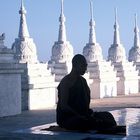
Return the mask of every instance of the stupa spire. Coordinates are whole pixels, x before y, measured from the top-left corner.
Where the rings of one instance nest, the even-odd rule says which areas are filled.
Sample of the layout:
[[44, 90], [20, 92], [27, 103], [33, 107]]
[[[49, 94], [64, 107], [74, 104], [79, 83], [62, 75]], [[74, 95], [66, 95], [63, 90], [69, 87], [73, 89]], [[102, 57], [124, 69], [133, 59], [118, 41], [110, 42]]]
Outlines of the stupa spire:
[[65, 42], [66, 40], [66, 34], [65, 21], [64, 10], [63, 6], [64, 8], [64, 2], [65, 1], [61, 0], [61, 13], [59, 19], [60, 24], [59, 28], [59, 32], [58, 41], [61, 42]]
[[96, 44], [96, 40], [95, 27], [95, 22], [93, 18], [93, 2], [94, 1], [90, 0], [90, 14], [91, 18], [89, 24], [90, 28], [89, 37], [89, 43], [92, 44]]
[[93, 18], [93, 2], [94, 1], [90, 0], [90, 9], [91, 21]]
[[118, 46], [120, 43], [120, 39], [119, 30], [119, 26], [117, 16], [117, 8], [115, 8], [115, 18], [114, 31], [114, 37], [113, 44]]
[[113, 43], [109, 49], [108, 52], [108, 60], [112, 61], [113, 62], [119, 62], [126, 61], [126, 56], [125, 49], [121, 43], [120, 42], [119, 27], [118, 21], [117, 18], [117, 10], [115, 7], [115, 17], [114, 32], [114, 36]]
[[61, 15], [64, 15], [64, 2], [65, 1], [61, 0]]
[[134, 43], [133, 47], [129, 50], [129, 58], [128, 56], [129, 61], [140, 62], [140, 42], [139, 33], [139, 29], [137, 23], [137, 14], [135, 14], [135, 20], [134, 35]]
[[54, 66], [56, 64], [52, 64], [55, 62], [56, 63], [64, 63], [68, 62], [69, 63], [70, 61], [70, 64], [73, 56], [73, 48], [69, 41], [66, 38], [66, 32], [65, 23], [64, 8], [64, 0], [61, 0], [61, 10], [59, 20], [60, 24], [59, 26], [59, 30], [58, 41], [55, 42], [52, 48], [52, 54], [51, 59], [49, 63], [50, 63], [50, 67]]
[[102, 49], [100, 45], [98, 45], [100, 44], [96, 42], [95, 25], [95, 22], [93, 18], [93, 2], [92, 0], [88, 0], [90, 1], [90, 8], [89, 6], [90, 10], [90, 19], [89, 24], [90, 28], [89, 33], [89, 41], [83, 49], [83, 54], [85, 57], [88, 63], [94, 62], [97, 61], [101, 61], [103, 60]]
[[18, 37], [21, 39], [25, 38], [26, 37], [30, 37], [29, 34], [27, 25], [26, 20], [26, 10], [24, 6], [23, 0], [21, 0], [21, 7], [19, 11], [20, 16], [21, 14], [20, 19], [20, 24]]
[[137, 14], [135, 14], [135, 22], [134, 35], [134, 47], [140, 47], [140, 43], [139, 34], [139, 29], [137, 23]]
[[23, 0], [21, 0], [21, 6], [19, 11], [20, 17], [20, 22], [19, 31], [18, 38], [16, 38], [14, 43], [12, 44], [12, 48], [15, 52], [15, 56], [14, 57], [19, 61], [17, 62], [24, 63], [38, 63], [37, 54], [36, 46], [33, 40], [30, 36], [28, 30], [26, 20], [26, 11], [24, 5]]

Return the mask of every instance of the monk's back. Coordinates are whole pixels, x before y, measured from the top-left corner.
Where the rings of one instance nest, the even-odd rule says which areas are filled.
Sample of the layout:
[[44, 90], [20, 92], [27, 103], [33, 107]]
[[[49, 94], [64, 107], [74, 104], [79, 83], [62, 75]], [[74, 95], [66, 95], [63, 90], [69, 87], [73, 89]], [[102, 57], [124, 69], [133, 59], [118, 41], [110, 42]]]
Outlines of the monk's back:
[[[70, 87], [68, 86], [69, 90], [68, 88], [68, 106], [70, 106], [70, 107], [81, 115], [86, 116], [88, 114], [90, 99], [90, 92], [89, 87], [88, 87], [85, 79], [81, 76], [79, 76], [76, 80]], [[62, 88], [64, 88], [61, 84], [66, 81], [67, 83], [67, 76], [66, 79], [62, 80], [62, 83], [59, 84], [58, 89], [58, 97], [57, 114], [58, 117], [57, 118], [61, 120], [59, 121], [62, 121], [70, 117], [74, 116], [74, 114], [73, 113], [68, 111], [69, 110], [64, 110], [61, 106], [61, 101], [60, 103], [62, 97], [62, 95], [63, 97], [65, 93], [61, 92]]]

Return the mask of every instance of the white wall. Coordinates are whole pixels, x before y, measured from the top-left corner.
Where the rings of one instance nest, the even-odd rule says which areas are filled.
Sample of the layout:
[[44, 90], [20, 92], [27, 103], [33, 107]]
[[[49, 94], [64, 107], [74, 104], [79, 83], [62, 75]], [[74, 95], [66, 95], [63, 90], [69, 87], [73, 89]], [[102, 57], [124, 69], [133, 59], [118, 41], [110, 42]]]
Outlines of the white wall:
[[13, 115], [20, 114], [21, 112], [21, 77], [20, 73], [11, 73], [12, 71], [8, 70], [10, 71], [1, 72], [1, 69], [0, 71], [0, 117], [8, 116]]

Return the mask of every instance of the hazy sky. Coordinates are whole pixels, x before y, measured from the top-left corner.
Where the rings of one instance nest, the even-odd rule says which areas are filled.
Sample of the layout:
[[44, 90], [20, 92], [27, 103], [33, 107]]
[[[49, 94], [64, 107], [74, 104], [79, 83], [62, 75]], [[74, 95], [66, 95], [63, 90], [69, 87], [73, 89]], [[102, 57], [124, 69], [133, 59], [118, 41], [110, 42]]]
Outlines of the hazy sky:
[[[94, 17], [96, 24], [96, 32], [97, 42], [102, 46], [104, 58], [108, 57], [107, 56], [108, 50], [113, 41], [113, 35], [114, 29], [113, 31], [114, 19], [114, 8], [117, 7], [118, 11], [118, 20], [120, 28], [120, 34], [121, 42], [126, 49], [126, 53], [128, 54], [128, 50], [132, 47], [133, 43], [134, 33], [134, 14], [137, 13], [138, 17], [138, 25], [140, 28], [140, 0], [93, 0], [94, 10]], [[27, 11], [27, 15], [26, 15], [28, 27], [30, 35], [34, 40], [37, 47], [39, 60], [44, 61], [49, 61], [51, 54], [51, 49], [55, 41], [57, 41], [58, 37], [59, 20], [58, 20], [60, 13], [60, 4], [61, 0], [24, 0], [24, 4]], [[74, 49], [74, 53], [82, 53], [83, 48], [88, 41], [89, 33], [89, 20], [90, 16], [89, 9], [89, 0], [64, 0], [64, 12], [66, 19], [66, 24], [67, 38], [72, 45]], [[18, 12], [20, 8], [20, 0], [0, 0], [0, 34], [4, 32], [6, 35], [5, 45], [10, 48], [15, 39], [18, 35], [19, 25], [19, 20], [20, 16], [19, 16]]]

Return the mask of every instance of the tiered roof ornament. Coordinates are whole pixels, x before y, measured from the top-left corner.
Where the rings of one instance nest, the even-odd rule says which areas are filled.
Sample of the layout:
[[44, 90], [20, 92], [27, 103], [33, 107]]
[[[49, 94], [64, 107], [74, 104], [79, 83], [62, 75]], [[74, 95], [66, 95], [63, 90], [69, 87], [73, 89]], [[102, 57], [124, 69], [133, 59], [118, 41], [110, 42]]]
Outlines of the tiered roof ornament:
[[115, 17], [114, 32], [114, 36], [113, 43], [109, 49], [108, 54], [108, 60], [109, 60], [113, 62], [119, 62], [124, 61], [126, 60], [126, 56], [125, 49], [121, 43], [120, 42], [119, 26], [117, 18], [117, 9], [115, 9]]
[[64, 14], [64, 2], [65, 1], [61, 0], [61, 13], [59, 19], [60, 24], [59, 26], [59, 30], [58, 41], [55, 42], [52, 48], [52, 51], [51, 62], [57, 62], [55, 63], [64, 62], [71, 62], [73, 55], [73, 48], [71, 44], [70, 44], [68, 40], [67, 42], [66, 31], [65, 22], [66, 20]]
[[13, 42], [12, 48], [15, 52], [15, 60], [16, 58], [19, 62], [24, 63], [36, 63], [38, 62], [37, 57], [36, 47], [35, 43], [34, 43], [32, 38], [30, 38], [30, 37], [26, 21], [26, 12], [23, 2], [23, 0], [21, 0], [21, 7], [19, 11], [20, 17], [20, 22], [19, 31], [18, 38], [16, 38], [14, 44]]
[[87, 60], [87, 62], [90, 62], [99, 61], [103, 59], [102, 51], [101, 47], [96, 41], [95, 25], [95, 22], [93, 18], [93, 4], [92, 0], [90, 0], [90, 12], [91, 18], [89, 24], [90, 28], [89, 33], [89, 41], [86, 45], [83, 50], [83, 54]]
[[26, 20], [26, 15], [25, 17], [26, 13], [27, 13], [23, 3], [23, 0], [21, 2], [21, 7], [19, 11], [20, 16], [21, 14], [20, 20], [20, 24], [18, 37], [22, 39], [24, 39], [26, 37], [30, 38], [28, 37], [30, 37], [27, 25]]
[[64, 4], [63, 0], [61, 0], [61, 13], [59, 19], [60, 24], [59, 29], [58, 41], [61, 42], [66, 42], [66, 30], [65, 23], [66, 19], [64, 15]]
[[139, 29], [137, 23], [137, 14], [135, 14], [135, 20], [134, 35], [134, 44], [132, 48], [130, 49], [129, 54], [129, 59], [128, 57], [129, 61], [140, 62], [140, 42], [139, 33]]

